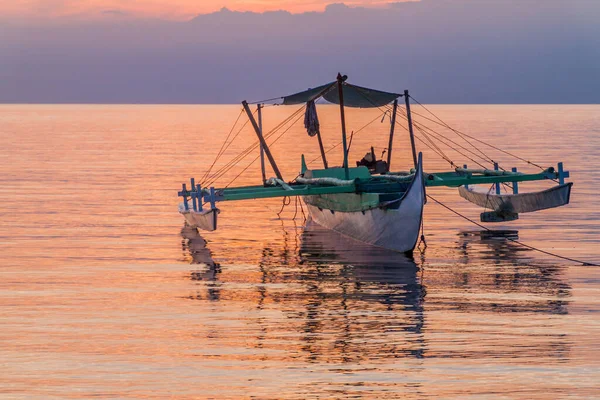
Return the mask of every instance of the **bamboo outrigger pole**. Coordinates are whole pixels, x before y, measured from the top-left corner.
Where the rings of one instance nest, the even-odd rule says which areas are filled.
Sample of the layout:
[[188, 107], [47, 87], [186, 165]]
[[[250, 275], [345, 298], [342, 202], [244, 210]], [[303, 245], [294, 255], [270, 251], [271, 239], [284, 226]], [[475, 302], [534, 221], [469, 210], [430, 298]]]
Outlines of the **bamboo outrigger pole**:
[[278, 179], [283, 180], [282, 176], [270, 151], [265, 140], [264, 139], [261, 133], [261, 131], [248, 105], [247, 101], [243, 100], [242, 104], [255, 131], [257, 135], [261, 145]]
[[340, 109], [341, 120], [342, 138], [343, 150], [344, 154], [343, 161], [343, 167], [345, 170], [345, 179], [347, 180], [349, 179], [348, 160], [348, 154], [346, 133], [345, 118], [344, 108], [343, 89], [343, 83], [347, 78], [347, 76], [342, 76], [341, 73], [338, 73], [337, 78]]
[[391, 124], [389, 140], [388, 148], [387, 169], [389, 172], [391, 169], [391, 160], [392, 156], [393, 140], [396, 122], [396, 115], [398, 104], [398, 100], [396, 99], [393, 104], [393, 107], [391, 119]]
[[404, 94], [406, 108], [408, 125], [411, 143], [412, 154], [413, 156], [414, 167], [417, 168], [417, 157], [414, 137], [413, 126], [410, 108], [410, 100], [409, 91], [405, 89]]

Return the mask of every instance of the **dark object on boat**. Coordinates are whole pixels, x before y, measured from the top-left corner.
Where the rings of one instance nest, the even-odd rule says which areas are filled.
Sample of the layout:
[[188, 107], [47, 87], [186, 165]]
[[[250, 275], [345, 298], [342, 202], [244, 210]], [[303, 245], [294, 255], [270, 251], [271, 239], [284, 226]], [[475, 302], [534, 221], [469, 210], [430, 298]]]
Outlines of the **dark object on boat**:
[[388, 172], [388, 162], [381, 160], [377, 160], [374, 152], [374, 148], [371, 146], [371, 151], [364, 156], [361, 160], [356, 162], [357, 167], [362, 166], [366, 166], [371, 174], [382, 174]]

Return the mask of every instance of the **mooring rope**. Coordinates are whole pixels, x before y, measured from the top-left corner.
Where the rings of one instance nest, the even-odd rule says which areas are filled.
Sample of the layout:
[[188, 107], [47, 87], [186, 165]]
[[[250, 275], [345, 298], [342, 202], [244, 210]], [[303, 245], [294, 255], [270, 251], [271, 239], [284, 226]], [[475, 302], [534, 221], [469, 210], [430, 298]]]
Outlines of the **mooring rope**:
[[291, 202], [291, 198], [287, 196], [284, 196], [282, 200], [282, 206], [280, 210], [277, 214], [279, 218], [281, 218], [281, 214], [286, 206], [290, 204]]
[[[579, 260], [563, 256], [540, 249], [526, 244], [517, 240], [506, 237], [506, 239], [519, 245], [523, 247], [528, 248], [535, 251], [561, 259], [573, 262], [582, 264], [584, 266], [592, 266], [599, 267], [600, 265]], [[448, 210], [462, 218], [489, 232], [493, 232], [492, 230], [481, 224], [475, 221], [456, 211], [429, 195], [427, 197]]]

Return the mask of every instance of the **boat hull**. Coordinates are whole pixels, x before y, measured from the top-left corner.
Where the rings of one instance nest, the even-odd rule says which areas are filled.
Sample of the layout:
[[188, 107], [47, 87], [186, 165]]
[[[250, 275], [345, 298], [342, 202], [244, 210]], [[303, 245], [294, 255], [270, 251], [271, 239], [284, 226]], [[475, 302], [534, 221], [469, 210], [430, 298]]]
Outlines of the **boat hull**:
[[397, 210], [374, 209], [363, 212], [333, 212], [307, 204], [308, 209], [312, 220], [322, 226], [364, 243], [400, 252], [413, 252], [418, 239], [421, 222], [422, 214], [404, 213]]
[[418, 241], [423, 213], [423, 208], [425, 201], [425, 191], [421, 164], [419, 161], [419, 167], [414, 179], [404, 196], [399, 200], [399, 205], [392, 207], [384, 205], [366, 210], [353, 212], [338, 211], [319, 207], [311, 203], [310, 197], [304, 197], [303, 199], [307, 206], [311, 218], [315, 223], [361, 242], [399, 252], [408, 253], [413, 251]]

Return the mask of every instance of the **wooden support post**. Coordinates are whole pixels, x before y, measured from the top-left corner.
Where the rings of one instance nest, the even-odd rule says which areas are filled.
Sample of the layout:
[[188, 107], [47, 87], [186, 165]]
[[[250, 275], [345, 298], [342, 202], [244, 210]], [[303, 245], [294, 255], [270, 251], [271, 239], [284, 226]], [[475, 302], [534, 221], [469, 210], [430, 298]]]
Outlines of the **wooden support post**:
[[189, 209], [188, 201], [187, 196], [187, 190], [185, 182], [183, 185], [182, 183], [182, 192], [184, 203], [184, 207], [187, 212]]
[[319, 144], [321, 154], [324, 167], [326, 169], [328, 168], [328, 164], [326, 158], [326, 156], [322, 140], [320, 131], [321, 130], [317, 131], [318, 144]]
[[396, 121], [396, 116], [398, 104], [398, 100], [396, 99], [393, 104], [393, 107], [391, 119], [391, 125], [389, 139], [388, 147], [387, 168], [389, 172], [391, 169], [391, 164], [393, 144], [393, 138], [395, 129]]
[[348, 76], [343, 76], [339, 72], [337, 78], [339, 100], [340, 108], [341, 125], [342, 133], [343, 157], [343, 167], [345, 170], [345, 179], [348, 180], [349, 179], [348, 160], [348, 155], [347, 142], [345, 120], [344, 104], [343, 91], [343, 84], [347, 77]]
[[197, 184], [196, 187], [197, 194], [198, 198], [198, 210], [199, 212], [203, 211], [203, 207], [202, 205], [203, 199], [201, 187], [201, 184]]
[[191, 183], [191, 190], [192, 206], [194, 211], [197, 211], [197, 195], [195, 192], [195, 187], [196, 187], [194, 178], [192, 178], [190, 179]]
[[306, 163], [304, 154], [301, 154], [301, 170], [300, 174], [304, 175], [304, 174], [307, 170], [308, 169]]
[[[518, 194], [518, 182], [513, 182], [513, 194]], [[515, 173], [517, 172], [517, 168], [515, 167], [513, 167], [512, 170], [513, 173]]]
[[215, 191], [214, 187], [211, 187], [210, 190], [210, 199], [211, 209], [216, 209], [216, 203], [215, 205], [216, 200]]
[[[262, 180], [264, 184], [266, 181], [266, 173], [265, 166], [264, 153], [264, 149], [262, 145], [260, 145], [260, 160], [261, 166]], [[265, 107], [258, 103], [257, 108], [258, 122], [258, 126], [260, 131], [260, 135], [263, 136], [262, 112], [262, 108]]]
[[565, 183], [565, 175], [562, 162], [559, 162], [558, 165], [558, 170], [559, 184], [562, 185]]
[[259, 139], [261, 145], [277, 177], [278, 178], [283, 180], [283, 178], [267, 145], [267, 144], [262, 135], [259, 127], [257, 123], [252, 114], [247, 102], [243, 100], [242, 104], [255, 131]]
[[410, 100], [409, 91], [405, 89], [404, 93], [406, 108], [408, 125], [411, 143], [411, 147], [412, 151], [414, 167], [416, 170], [417, 166], [417, 156], [415, 142], [413, 129], [413, 125], [410, 108]]
[[[496, 183], [495, 186], [497, 196], [498, 195], [502, 194], [501, 193], [500, 187], [500, 183]], [[494, 163], [494, 170], [497, 171], [499, 170], [499, 166], [498, 163]]]

